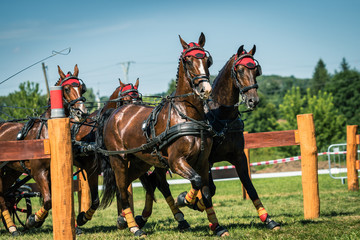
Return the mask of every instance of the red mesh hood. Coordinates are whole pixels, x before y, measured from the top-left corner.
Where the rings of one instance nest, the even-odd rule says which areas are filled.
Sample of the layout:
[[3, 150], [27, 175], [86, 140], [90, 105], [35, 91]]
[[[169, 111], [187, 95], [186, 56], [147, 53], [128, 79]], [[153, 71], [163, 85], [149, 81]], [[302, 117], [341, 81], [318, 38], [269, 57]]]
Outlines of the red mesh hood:
[[[187, 56], [192, 56], [199, 59], [203, 58], [207, 55], [206, 54], [203, 50], [198, 49], [194, 49], [187, 52], [186, 51], [188, 50], [184, 48], [183, 53], [186, 52], [186, 54], [185, 53], [184, 57]], [[188, 44], [190, 45], [188, 46], [193, 47], [199, 47], [201, 46], [197, 43], [192, 42]]]
[[[237, 62], [236, 63], [235, 66], [240, 65], [242, 65], [248, 68], [255, 68], [256, 66], [256, 64], [253, 58], [249, 57], [245, 57], [241, 59]], [[247, 54], [247, 52], [242, 52], [242, 54]], [[236, 57], [235, 60], [236, 61]]]
[[[76, 78], [72, 78], [68, 79], [61, 84], [61, 86], [70, 85], [74, 86], [75, 87], [79, 87], [80, 85], [80, 83], [78, 79]], [[70, 74], [67, 74], [66, 77], [70, 77]]]

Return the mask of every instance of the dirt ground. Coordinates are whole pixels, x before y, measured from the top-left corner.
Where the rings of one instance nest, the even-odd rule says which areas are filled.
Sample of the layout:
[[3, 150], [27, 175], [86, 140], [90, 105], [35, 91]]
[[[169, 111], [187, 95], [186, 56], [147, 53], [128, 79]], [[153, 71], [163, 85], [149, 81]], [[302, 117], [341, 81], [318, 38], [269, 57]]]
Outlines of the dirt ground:
[[[280, 172], [299, 171], [301, 171], [301, 161], [294, 161], [292, 162], [282, 163], [270, 165], [270, 167], [264, 169], [258, 170], [256, 169], [259, 167], [251, 167], [251, 172], [254, 173], [263, 173]], [[318, 164], [318, 169], [328, 169], [329, 165], [328, 166], [328, 161], [319, 161]]]

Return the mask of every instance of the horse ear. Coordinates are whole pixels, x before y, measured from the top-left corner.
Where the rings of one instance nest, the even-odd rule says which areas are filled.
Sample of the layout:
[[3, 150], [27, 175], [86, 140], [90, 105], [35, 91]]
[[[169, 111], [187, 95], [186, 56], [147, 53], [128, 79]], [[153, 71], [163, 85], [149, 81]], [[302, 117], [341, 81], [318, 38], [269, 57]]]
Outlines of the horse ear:
[[249, 51], [249, 54], [254, 55], [256, 51], [256, 45], [252, 46], [254, 47]]
[[59, 66], [58, 64], [58, 72], [60, 76], [61, 79], [65, 79], [66, 76], [63, 72]]
[[189, 48], [188, 44], [182, 39], [180, 35], [179, 36], [179, 37], [181, 44], [183, 48], [184, 49], [185, 49]]
[[77, 77], [79, 73], [79, 70], [77, 64], [76, 64], [74, 68], [74, 72], [73, 76], [76, 76]]
[[138, 77], [134, 86], [136, 89], [138, 88], [139, 84], [139, 79]]
[[205, 36], [202, 31], [199, 38], [199, 41], [198, 42], [201, 47], [204, 47], [205, 43]]
[[121, 79], [119, 78], [120, 87], [124, 87], [125, 85], [126, 84], [122, 83]]
[[241, 45], [238, 50], [237, 53], [238, 58], [240, 56], [241, 56], [242, 53], [244, 48], [244, 45]]

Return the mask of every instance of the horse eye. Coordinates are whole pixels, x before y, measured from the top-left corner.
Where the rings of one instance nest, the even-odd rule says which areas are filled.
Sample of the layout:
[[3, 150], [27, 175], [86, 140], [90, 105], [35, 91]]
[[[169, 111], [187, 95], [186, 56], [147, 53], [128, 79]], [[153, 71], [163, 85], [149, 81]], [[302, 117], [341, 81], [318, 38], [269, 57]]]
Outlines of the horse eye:
[[69, 89], [68, 87], [64, 89], [67, 94], [71, 93], [70, 92], [70, 87]]

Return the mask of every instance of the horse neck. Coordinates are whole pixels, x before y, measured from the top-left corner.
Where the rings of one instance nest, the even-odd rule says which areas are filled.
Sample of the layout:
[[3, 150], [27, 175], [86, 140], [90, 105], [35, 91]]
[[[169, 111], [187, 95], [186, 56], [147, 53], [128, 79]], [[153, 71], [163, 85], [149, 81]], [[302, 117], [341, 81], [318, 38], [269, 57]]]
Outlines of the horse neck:
[[212, 101], [213, 99], [212, 109], [217, 109], [221, 112], [219, 113], [226, 118], [232, 118], [237, 116], [238, 110], [236, 105], [239, 101], [239, 96], [240, 92], [238, 88], [235, 86], [233, 76], [232, 78], [231, 69], [233, 65], [234, 55], [225, 65], [218, 75], [215, 79], [212, 88]]
[[[197, 96], [195, 95], [190, 95], [190, 96], [182, 98], [175, 98], [175, 100], [178, 104], [183, 106], [183, 109], [182, 109], [187, 116], [196, 119], [203, 119], [204, 117], [203, 101]], [[175, 93], [175, 96], [183, 95], [185, 94], [194, 93], [194, 92], [190, 84], [190, 80], [188, 79], [184, 70], [183, 64], [184, 63], [180, 62], [178, 74], [177, 85]]]
[[234, 57], [232, 57], [225, 65], [218, 75], [215, 79], [212, 88], [212, 96], [213, 100], [217, 102], [218, 104], [223, 105], [232, 106], [238, 103], [239, 99], [239, 89], [235, 86], [233, 77], [232, 77], [231, 73], [231, 69], [233, 65]]
[[[117, 106], [116, 102], [110, 102], [110, 101], [106, 103], [103, 109], [103, 113], [104, 112], [108, 109], [112, 108], [116, 108]], [[109, 100], [113, 100], [117, 98], [118, 98], [120, 89], [120, 85], [112, 94], [109, 99]]]

